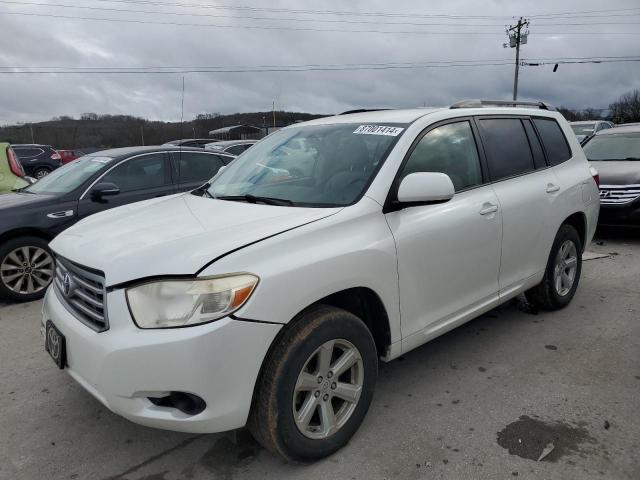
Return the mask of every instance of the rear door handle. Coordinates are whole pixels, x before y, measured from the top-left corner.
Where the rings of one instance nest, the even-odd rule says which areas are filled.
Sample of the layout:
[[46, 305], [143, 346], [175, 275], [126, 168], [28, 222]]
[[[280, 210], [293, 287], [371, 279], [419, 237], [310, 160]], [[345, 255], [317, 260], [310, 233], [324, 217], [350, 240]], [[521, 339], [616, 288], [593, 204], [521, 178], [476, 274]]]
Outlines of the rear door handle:
[[486, 203], [485, 203], [482, 208], [479, 212], [480, 215], [486, 215], [497, 212], [498, 208], [498, 206], [494, 204]]
[[548, 193], [552, 193], [556, 192], [560, 190], [560, 188], [559, 186], [552, 183], [548, 183], [546, 188], [546, 192]]

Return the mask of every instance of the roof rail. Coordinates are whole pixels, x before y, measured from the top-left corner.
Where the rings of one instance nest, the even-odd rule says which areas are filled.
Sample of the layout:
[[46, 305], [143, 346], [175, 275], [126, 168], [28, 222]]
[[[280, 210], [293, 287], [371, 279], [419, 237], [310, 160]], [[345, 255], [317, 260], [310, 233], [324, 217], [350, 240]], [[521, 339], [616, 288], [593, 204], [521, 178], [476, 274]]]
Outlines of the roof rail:
[[544, 102], [520, 101], [492, 100], [462, 100], [450, 106], [450, 109], [467, 108], [492, 107], [492, 106], [513, 107], [530, 107], [553, 111], [557, 111], [557, 109], [553, 106]]
[[385, 108], [373, 108], [371, 109], [358, 109], [350, 110], [343, 112], [342, 112], [337, 115], [343, 115], [359, 113], [372, 112], [376, 111], [389, 110]]

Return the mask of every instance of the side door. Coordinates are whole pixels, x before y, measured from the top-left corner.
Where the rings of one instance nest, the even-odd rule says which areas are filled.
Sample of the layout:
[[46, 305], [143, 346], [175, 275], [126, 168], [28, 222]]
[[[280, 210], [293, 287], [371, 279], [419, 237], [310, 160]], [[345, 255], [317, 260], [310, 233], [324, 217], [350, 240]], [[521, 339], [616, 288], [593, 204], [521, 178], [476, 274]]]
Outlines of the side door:
[[173, 171], [174, 181], [176, 185], [177, 191], [188, 191], [199, 187], [212, 178], [225, 163], [222, 157], [213, 153], [188, 151], [175, 151], [171, 153], [173, 166]]
[[420, 134], [410, 149], [390, 192], [390, 198], [394, 200], [400, 181], [408, 174], [418, 172], [441, 172], [449, 175], [457, 192], [449, 202], [428, 205], [410, 206], [386, 213], [386, 219], [396, 242], [403, 341], [403, 349], [415, 346], [466, 319], [465, 315], [498, 298], [498, 280], [501, 234], [501, 214], [496, 196], [491, 186], [485, 182], [485, 175], [476, 138], [477, 133], [471, 119], [457, 120], [435, 125]]
[[561, 189], [553, 172], [546, 163], [541, 143], [529, 118], [513, 116], [502, 117], [492, 116], [476, 117], [493, 187], [500, 203], [503, 225], [501, 257], [499, 282], [502, 296], [507, 296], [533, 280], [545, 269], [551, 245], [556, 232], [553, 223], [554, 211], [565, 211], [558, 198]]
[[[78, 204], [78, 217], [82, 218], [97, 212], [118, 206], [175, 193], [175, 187], [172, 182], [168, 154], [163, 152], [153, 152], [132, 157], [120, 162], [97, 179], [82, 196]], [[120, 189], [120, 194], [96, 199], [92, 194], [92, 188], [99, 183], [113, 183]]]

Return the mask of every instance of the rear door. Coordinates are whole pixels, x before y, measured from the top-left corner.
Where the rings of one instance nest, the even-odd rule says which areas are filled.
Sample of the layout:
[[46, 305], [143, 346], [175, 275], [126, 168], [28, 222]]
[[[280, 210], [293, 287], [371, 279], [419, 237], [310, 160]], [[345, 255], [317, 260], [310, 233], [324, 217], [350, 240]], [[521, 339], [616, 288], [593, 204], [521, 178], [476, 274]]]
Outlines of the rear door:
[[544, 270], [556, 231], [553, 220], [554, 210], [564, 210], [558, 206], [560, 187], [554, 174], [546, 163], [542, 146], [529, 118], [510, 116], [503, 117], [489, 116], [480, 116], [475, 118], [478, 125], [486, 157], [492, 185], [500, 203], [503, 228], [499, 282], [502, 295], [507, 295], [519, 288], [529, 279]]
[[162, 152], [153, 152], [132, 157], [121, 162], [109, 170], [94, 182], [92, 186], [102, 183], [114, 183], [121, 191], [117, 195], [105, 197], [101, 200], [92, 197], [90, 187], [79, 200], [78, 213], [81, 218], [103, 210], [140, 201], [175, 193], [176, 189], [172, 182], [168, 153]]
[[171, 152], [172, 159], [174, 182], [176, 183], [178, 191], [188, 191], [199, 187], [205, 183], [215, 175], [221, 167], [225, 165], [224, 157], [212, 153], [191, 151]]

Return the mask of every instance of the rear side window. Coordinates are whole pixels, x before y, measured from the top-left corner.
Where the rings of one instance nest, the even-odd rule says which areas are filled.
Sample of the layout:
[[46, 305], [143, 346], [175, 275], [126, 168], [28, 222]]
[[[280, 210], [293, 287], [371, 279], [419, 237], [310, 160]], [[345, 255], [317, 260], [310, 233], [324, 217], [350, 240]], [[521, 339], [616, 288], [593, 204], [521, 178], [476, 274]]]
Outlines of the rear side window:
[[234, 155], [240, 155], [246, 149], [245, 145], [237, 145], [227, 148], [226, 152], [231, 154]]
[[44, 152], [42, 149], [38, 148], [30, 148], [14, 147], [14, 151], [19, 158], [30, 158], [35, 157], [39, 155]]
[[564, 135], [559, 125], [554, 119], [544, 118], [534, 118], [533, 121], [539, 133], [546, 152], [548, 161], [551, 166], [557, 165], [571, 158], [571, 151]]
[[479, 121], [480, 128], [490, 173], [493, 180], [497, 180], [529, 172], [535, 170], [534, 161], [522, 120], [516, 118], [500, 119], [486, 118]]
[[543, 149], [535, 130], [529, 120], [522, 121], [526, 131], [533, 156], [536, 169], [544, 168], [548, 165], [546, 163]]
[[223, 164], [217, 155], [202, 153], [195, 153], [183, 152], [174, 156], [177, 159], [179, 172], [179, 183], [198, 182], [205, 182], [214, 176]]

